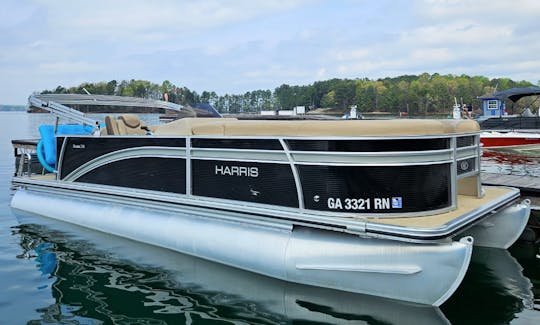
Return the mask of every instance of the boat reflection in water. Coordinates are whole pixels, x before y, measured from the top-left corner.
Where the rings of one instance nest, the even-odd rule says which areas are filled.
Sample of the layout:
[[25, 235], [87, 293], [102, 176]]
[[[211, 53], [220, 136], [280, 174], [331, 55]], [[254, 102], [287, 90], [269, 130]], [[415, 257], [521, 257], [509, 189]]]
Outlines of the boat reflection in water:
[[54, 281], [51, 287], [55, 303], [41, 309], [43, 320], [97, 320], [105, 322], [132, 322], [158, 320], [178, 323], [211, 320], [227, 322], [244, 321], [263, 324], [302, 321], [327, 323], [442, 324], [476, 321], [480, 322], [499, 323], [527, 317], [534, 304], [531, 281], [522, 275], [522, 267], [505, 249], [475, 248], [468, 274], [454, 296], [442, 306], [443, 313], [439, 308], [376, 297], [291, 283], [240, 270], [175, 252], [49, 219], [25, 214], [18, 214], [21, 245], [26, 256], [34, 254], [41, 272], [50, 274]]
[[215, 321], [269, 324], [302, 321], [338, 324], [344, 323], [421, 324], [450, 324], [439, 308], [377, 297], [291, 283], [244, 271], [153, 246], [35, 216], [17, 214], [21, 224], [18, 229], [24, 256], [34, 255], [40, 270], [55, 279], [51, 287], [55, 303], [41, 309], [42, 319], [59, 321], [74, 320], [82, 322], [97, 320], [107, 323], [135, 322], [157, 320], [172, 323]]
[[445, 314], [453, 323], [490, 324], [508, 323], [517, 320], [525, 324], [536, 323], [530, 317], [537, 318], [536, 314], [531, 316], [534, 309], [534, 303], [533, 286], [530, 279], [523, 275], [523, 268], [518, 262], [507, 250], [479, 247], [474, 250], [469, 270], [462, 284], [455, 294], [441, 307]]

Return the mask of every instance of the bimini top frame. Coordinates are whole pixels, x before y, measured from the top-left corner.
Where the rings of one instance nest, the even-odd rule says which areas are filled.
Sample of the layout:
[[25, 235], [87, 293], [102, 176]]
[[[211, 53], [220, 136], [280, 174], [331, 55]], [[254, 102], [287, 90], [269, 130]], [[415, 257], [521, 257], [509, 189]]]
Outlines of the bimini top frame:
[[99, 129], [99, 121], [89, 118], [83, 113], [79, 111], [53, 101], [45, 101], [40, 99], [35, 95], [31, 95], [28, 100], [30, 106], [32, 106], [47, 110], [48, 111], [58, 117], [66, 119], [70, 121], [78, 123], [84, 125], [90, 125], [95, 127]]

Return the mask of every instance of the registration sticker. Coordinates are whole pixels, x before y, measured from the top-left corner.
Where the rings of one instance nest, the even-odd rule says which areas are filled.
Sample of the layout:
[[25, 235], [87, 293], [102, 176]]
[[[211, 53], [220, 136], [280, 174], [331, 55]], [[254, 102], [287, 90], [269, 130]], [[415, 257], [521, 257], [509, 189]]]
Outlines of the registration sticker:
[[392, 197], [391, 202], [392, 208], [402, 209], [402, 197]]

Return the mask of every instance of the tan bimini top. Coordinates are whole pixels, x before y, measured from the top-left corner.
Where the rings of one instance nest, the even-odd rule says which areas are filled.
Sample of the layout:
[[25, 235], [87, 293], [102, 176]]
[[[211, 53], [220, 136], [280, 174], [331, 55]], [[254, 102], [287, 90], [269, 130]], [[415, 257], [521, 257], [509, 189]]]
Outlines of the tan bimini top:
[[284, 121], [237, 120], [233, 118], [185, 118], [154, 127], [154, 135], [196, 135], [227, 136], [340, 136], [344, 137], [351, 136], [420, 136], [467, 133], [474, 133], [480, 130], [478, 123], [472, 120], [429, 119], [361, 120], [318, 120]]

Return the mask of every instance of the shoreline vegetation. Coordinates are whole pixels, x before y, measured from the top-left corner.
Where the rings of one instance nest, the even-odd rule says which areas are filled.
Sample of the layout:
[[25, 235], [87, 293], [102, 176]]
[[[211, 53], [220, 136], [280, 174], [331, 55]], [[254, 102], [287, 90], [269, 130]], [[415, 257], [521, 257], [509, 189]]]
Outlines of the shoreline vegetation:
[[[68, 88], [60, 86], [53, 90], [43, 90], [41, 94], [49, 94], [53, 93], [66, 94], [70, 93], [83, 94], [87, 91], [92, 94], [96, 94], [139, 97], [160, 100], [166, 99], [171, 102], [187, 106], [199, 103], [210, 103], [222, 114], [251, 114], [266, 110], [290, 110], [297, 106], [305, 106], [307, 112], [321, 109], [331, 111], [337, 115], [346, 112], [354, 105], [361, 114], [371, 113], [397, 115], [404, 113], [416, 115], [450, 114], [455, 99], [472, 106], [474, 110], [479, 108], [480, 102], [477, 97], [508, 88], [533, 86], [529, 81], [514, 81], [508, 78], [497, 78], [491, 79], [482, 76], [423, 74], [418, 75], [408, 75], [373, 80], [368, 78], [348, 79], [333, 79], [315, 82], [309, 85], [295, 86], [284, 84], [272, 90], [255, 90], [240, 94], [231, 94], [219, 95], [212, 91], [202, 91], [200, 94], [185, 87], [177, 86], [165, 79], [161, 85], [144, 80], [129, 80], [87, 83]], [[515, 107], [517, 111], [533, 103], [519, 101]]]

